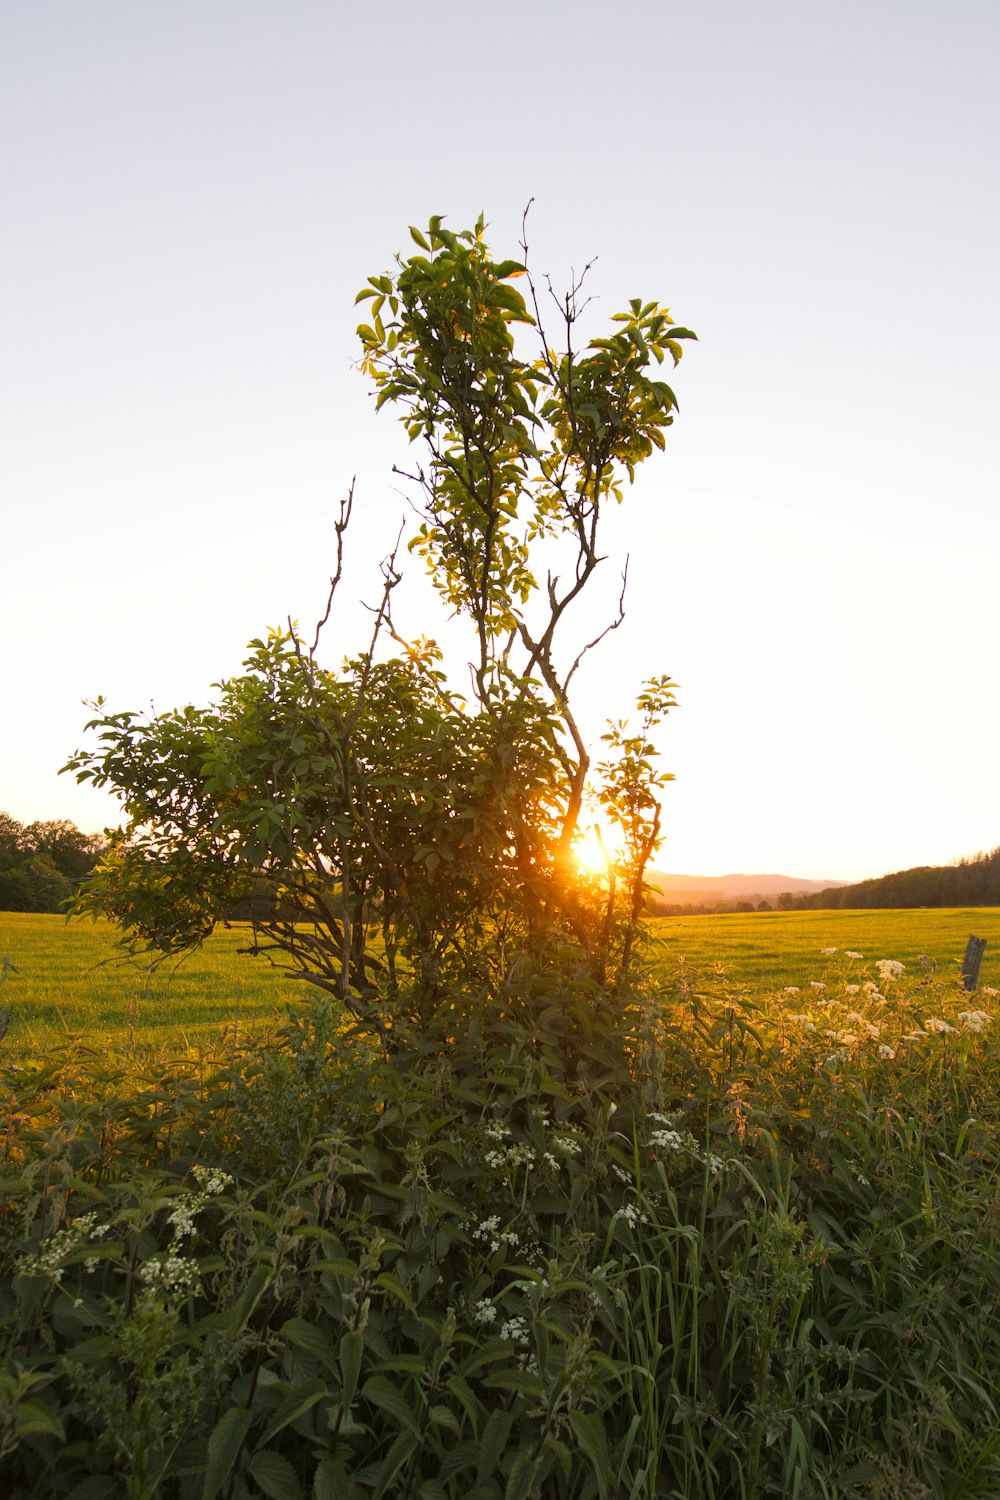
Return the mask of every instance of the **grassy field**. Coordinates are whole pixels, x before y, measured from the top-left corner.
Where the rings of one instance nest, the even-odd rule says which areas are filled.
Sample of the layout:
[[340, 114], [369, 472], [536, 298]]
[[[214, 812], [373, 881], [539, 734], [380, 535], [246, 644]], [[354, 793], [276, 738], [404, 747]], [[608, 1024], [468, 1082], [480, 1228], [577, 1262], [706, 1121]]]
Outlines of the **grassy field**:
[[[216, 933], [201, 951], [152, 971], [116, 958], [113, 930], [107, 925], [65, 921], [62, 917], [0, 913], [0, 954], [14, 966], [0, 991], [0, 1008], [13, 1014], [7, 1046], [16, 1051], [42, 1049], [68, 1031], [103, 1035], [119, 1046], [135, 1043], [145, 1046], [204, 1042], [233, 1027], [266, 1026], [283, 1015], [288, 1001], [302, 994], [302, 985], [273, 969], [264, 958], [238, 952], [248, 941], [248, 929], [240, 925]], [[937, 961], [939, 977], [956, 973], [971, 932], [988, 940], [979, 983], [1000, 987], [1000, 909], [974, 909], [736, 914], [664, 918], [651, 922], [650, 960], [657, 966], [680, 958], [706, 975], [721, 965], [728, 979], [758, 993], [808, 981], [842, 970], [848, 948], [865, 955], [860, 971], [882, 957], [900, 959], [910, 971], [920, 971], [919, 954]], [[833, 959], [819, 956], [826, 946], [839, 950]]]
[[216, 932], [204, 947], [179, 962], [173, 960], [153, 970], [136, 962], [122, 961], [116, 950], [114, 929], [106, 924], [67, 920], [58, 916], [0, 912], [0, 956], [13, 964], [0, 991], [0, 1008], [13, 1016], [7, 1044], [14, 1051], [42, 1049], [68, 1031], [104, 1035], [120, 1046], [134, 1041], [143, 1046], [196, 1043], [218, 1036], [226, 1028], [266, 1025], [284, 1014], [286, 1003], [301, 994], [302, 984], [278, 972], [265, 958], [238, 952], [248, 944], [249, 929], [242, 925]]
[[[980, 972], [980, 985], [1000, 987], [1000, 908], [953, 909], [822, 911], [708, 915], [660, 918], [651, 923], [650, 956], [653, 962], [683, 957], [695, 970], [706, 971], [721, 964], [728, 978], [758, 992], [823, 979], [826, 967], [843, 968], [847, 949], [861, 953], [867, 967], [883, 957], [902, 961], [909, 971], [921, 972], [920, 954], [936, 961], [938, 977], [956, 976], [971, 933], [988, 940]], [[828, 946], [839, 950], [833, 959], [819, 956]]]

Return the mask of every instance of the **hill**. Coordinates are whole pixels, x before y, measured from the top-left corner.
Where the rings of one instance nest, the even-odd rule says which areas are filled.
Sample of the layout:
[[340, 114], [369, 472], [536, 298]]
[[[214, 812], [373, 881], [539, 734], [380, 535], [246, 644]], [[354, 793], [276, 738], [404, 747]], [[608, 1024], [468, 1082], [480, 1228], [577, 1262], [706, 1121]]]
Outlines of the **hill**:
[[809, 880], [776, 874], [751, 874], [739, 873], [706, 877], [669, 873], [654, 869], [647, 873], [646, 883], [660, 893], [672, 905], [716, 905], [720, 903], [769, 899], [783, 893], [802, 896], [840, 888], [842, 883], [825, 880]]
[[992, 906], [1000, 904], [1000, 846], [988, 853], [981, 853], [946, 866], [923, 866], [890, 873], [878, 878], [811, 893], [793, 893], [795, 907], [842, 908], [882, 908]]

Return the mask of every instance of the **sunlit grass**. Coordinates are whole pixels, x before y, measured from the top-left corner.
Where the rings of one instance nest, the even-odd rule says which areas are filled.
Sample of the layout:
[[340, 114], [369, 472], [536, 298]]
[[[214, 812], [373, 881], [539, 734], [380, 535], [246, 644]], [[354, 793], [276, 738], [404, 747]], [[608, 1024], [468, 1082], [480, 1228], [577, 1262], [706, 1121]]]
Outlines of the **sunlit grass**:
[[117, 1046], [129, 1044], [152, 1048], [197, 1045], [228, 1030], [270, 1026], [285, 1013], [289, 1001], [302, 997], [302, 984], [282, 974], [261, 957], [239, 952], [248, 945], [249, 928], [241, 924], [217, 931], [203, 947], [180, 961], [172, 960], [154, 969], [139, 961], [123, 961], [110, 924], [66, 920], [57, 916], [0, 912], [0, 958], [7, 957], [10, 966], [0, 992], [0, 1009], [12, 1015], [5, 1046], [8, 1051], [42, 1051], [69, 1033], [84, 1033], [92, 1040], [108, 1038]]
[[[303, 985], [272, 967], [266, 959], [238, 951], [248, 946], [249, 930], [243, 923], [216, 932], [204, 947], [179, 962], [171, 961], [153, 970], [138, 962], [121, 962], [111, 926], [50, 916], [0, 913], [0, 955], [14, 965], [0, 991], [0, 1010], [12, 1013], [7, 1050], [43, 1050], [70, 1032], [114, 1039], [115, 1046], [169, 1047], [209, 1042], [225, 1031], [272, 1027], [285, 1013], [289, 1002], [303, 997]], [[651, 922], [647, 959], [653, 971], [669, 974], [678, 958], [703, 974], [721, 966], [728, 982], [756, 994], [822, 980], [846, 949], [863, 953], [865, 966], [887, 956], [904, 962], [909, 972], [922, 972], [921, 953], [936, 963], [938, 977], [956, 976], [970, 932], [988, 939], [979, 983], [1000, 988], [1000, 909], [971, 909], [732, 914], [659, 918]], [[827, 946], [839, 949], [836, 959], [820, 955]]]
[[721, 965], [730, 981], [757, 990], [824, 979], [825, 962], [820, 951], [829, 947], [860, 952], [867, 963], [890, 957], [904, 962], [909, 970], [919, 970], [921, 953], [935, 962], [939, 976], [957, 975], [970, 933], [988, 939], [979, 982], [1000, 987], [1000, 908], [950, 908], [944, 909], [822, 911], [705, 915], [659, 918], [650, 922], [649, 960], [654, 966], [663, 960], [684, 957], [691, 966], [704, 971]]

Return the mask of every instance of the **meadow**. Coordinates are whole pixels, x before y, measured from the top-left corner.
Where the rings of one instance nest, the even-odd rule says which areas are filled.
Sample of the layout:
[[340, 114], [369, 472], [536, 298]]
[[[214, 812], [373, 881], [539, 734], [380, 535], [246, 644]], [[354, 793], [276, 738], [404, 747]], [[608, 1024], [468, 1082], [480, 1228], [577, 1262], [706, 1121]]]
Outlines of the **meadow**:
[[116, 1045], [190, 1047], [248, 1028], [274, 1027], [299, 995], [301, 983], [275, 969], [264, 956], [239, 951], [251, 943], [250, 928], [243, 924], [218, 929], [204, 946], [184, 957], [152, 967], [140, 958], [130, 959], [116, 947], [116, 931], [110, 924], [34, 914], [0, 913], [0, 960], [6, 957], [10, 963], [0, 995], [0, 1009], [12, 1013], [6, 1045], [17, 1052], [43, 1049], [72, 1032], [114, 1040]]
[[0, 1493], [17, 1500], [640, 1500], [994, 1500], [1000, 1489], [1000, 1012], [989, 947], [977, 994], [964, 992], [955, 974], [969, 931], [1000, 947], [996, 910], [663, 919], [652, 926], [648, 971], [619, 1018], [574, 1021], [578, 1067], [567, 1073], [564, 1046], [572, 976], [547, 991], [526, 1030], [488, 999], [445, 1030], [401, 1037], [392, 1056], [354, 1035], [334, 1006], [238, 953], [244, 933], [223, 932], [173, 975], [108, 966], [110, 930], [41, 918], [3, 918], [0, 950], [11, 962], [0, 998], [20, 1027], [0, 1054]]
[[[250, 930], [244, 923], [218, 929], [201, 949], [152, 969], [140, 959], [122, 959], [111, 924], [32, 914], [0, 913], [0, 955], [13, 965], [0, 992], [0, 1008], [13, 1016], [5, 1046], [15, 1052], [41, 1050], [70, 1033], [99, 1035], [120, 1045], [186, 1048], [244, 1031], [273, 1029], [303, 994], [302, 982], [280, 972], [261, 954], [249, 954]], [[931, 910], [882, 910], [705, 915], [661, 918], [650, 922], [647, 961], [654, 973], [682, 961], [700, 974], [716, 973], [752, 994], [823, 979], [832, 962], [820, 956], [824, 948], [859, 951], [869, 964], [881, 958], [898, 959], [913, 973], [925, 972], [919, 956], [932, 960], [940, 977], [956, 976], [970, 933], [988, 939], [979, 984], [1000, 987], [1000, 910], [993, 908]]]

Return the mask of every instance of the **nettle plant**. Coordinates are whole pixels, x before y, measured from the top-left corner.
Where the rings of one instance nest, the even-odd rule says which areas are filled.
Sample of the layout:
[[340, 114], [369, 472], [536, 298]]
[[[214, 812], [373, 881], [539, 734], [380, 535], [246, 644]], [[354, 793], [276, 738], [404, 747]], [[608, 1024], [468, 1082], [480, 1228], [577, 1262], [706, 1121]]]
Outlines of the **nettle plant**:
[[[591, 641], [564, 647], [567, 623], [601, 563], [601, 523], [640, 463], [662, 447], [678, 403], [658, 367], [679, 361], [689, 330], [675, 326], [666, 307], [636, 299], [579, 352], [574, 345], [583, 277], [555, 304], [560, 338], [550, 341], [527, 260], [494, 260], [483, 225], [454, 234], [435, 216], [426, 231], [410, 230], [418, 251], [363, 288], [362, 371], [374, 381], [378, 406], [396, 406], [420, 458], [409, 475], [420, 519], [409, 549], [424, 560], [446, 608], [471, 629], [470, 692], [456, 692], [434, 640], [405, 638], [392, 615], [401, 572], [398, 547], [383, 564], [381, 595], [368, 648], [330, 671], [294, 626], [252, 642], [243, 674], [220, 684], [216, 702], [148, 717], [96, 708], [97, 747], [77, 752], [66, 769], [120, 795], [127, 821], [77, 908], [119, 922], [126, 942], [157, 952], [183, 951], [238, 909], [250, 917], [257, 947], [330, 994], [384, 1041], [407, 1020], [425, 1027], [437, 1016], [453, 1029], [463, 1008], [491, 996], [510, 1009], [539, 1007], [538, 975], [570, 974], [615, 1008], [631, 984], [644, 869], [660, 837], [653, 729], [674, 702], [672, 682], [660, 676], [642, 689], [639, 732], [615, 722], [596, 773], [571, 704], [570, 687], [586, 653], [621, 622], [623, 605]], [[574, 855], [588, 807], [595, 806], [624, 834], [602, 880], [583, 873]], [[336, 565], [323, 625], [341, 580], [351, 495], [336, 521]]]

